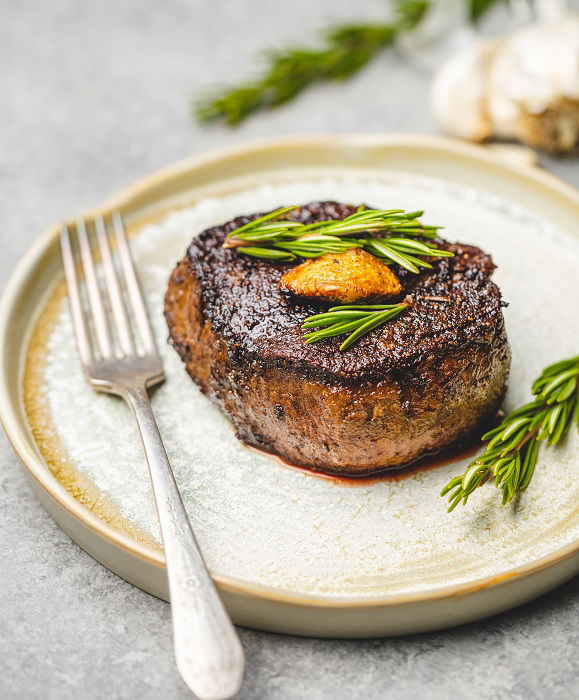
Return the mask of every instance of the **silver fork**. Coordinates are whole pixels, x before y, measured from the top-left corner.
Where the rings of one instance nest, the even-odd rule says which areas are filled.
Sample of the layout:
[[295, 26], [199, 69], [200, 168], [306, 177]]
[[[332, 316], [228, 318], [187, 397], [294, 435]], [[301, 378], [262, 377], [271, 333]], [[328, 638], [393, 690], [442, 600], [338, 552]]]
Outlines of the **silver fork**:
[[149, 322], [138, 279], [132, 261], [121, 215], [117, 212], [111, 215], [121, 273], [117, 272], [104, 218], [99, 216], [93, 221], [100, 254], [108, 304], [104, 301], [89, 236], [90, 223], [81, 220], [76, 223], [76, 230], [81, 262], [78, 272], [83, 271], [86, 291], [86, 305], [83, 298], [68, 225], [62, 224], [60, 240], [63, 263], [78, 350], [88, 381], [95, 390], [115, 394], [123, 398], [131, 408], [138, 424], [149, 469], [163, 539], [171, 602], [175, 655], [178, 668], [189, 688], [202, 700], [221, 700], [234, 696], [241, 686], [244, 666], [244, 655], [239, 639], [206, 568], [183, 504], [152, 410], [147, 389], [165, 380], [163, 367]]

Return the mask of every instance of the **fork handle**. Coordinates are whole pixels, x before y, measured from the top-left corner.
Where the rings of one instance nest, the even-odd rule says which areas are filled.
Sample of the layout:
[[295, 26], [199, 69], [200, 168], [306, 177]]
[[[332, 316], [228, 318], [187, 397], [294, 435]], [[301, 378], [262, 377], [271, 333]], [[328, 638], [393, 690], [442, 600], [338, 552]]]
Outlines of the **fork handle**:
[[234, 696], [240, 688], [244, 667], [244, 657], [241, 643], [220, 599], [203, 560], [180, 495], [156, 422], [146, 388], [130, 388], [124, 396], [137, 420], [150, 473], [164, 546], [171, 605], [176, 663], [181, 675], [191, 690], [202, 700], [222, 700]]

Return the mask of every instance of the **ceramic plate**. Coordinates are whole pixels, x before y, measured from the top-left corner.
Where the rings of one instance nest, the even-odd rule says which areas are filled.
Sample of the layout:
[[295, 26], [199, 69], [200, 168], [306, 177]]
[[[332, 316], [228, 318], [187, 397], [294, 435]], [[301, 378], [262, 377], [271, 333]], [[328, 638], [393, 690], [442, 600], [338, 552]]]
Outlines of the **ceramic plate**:
[[[538, 169], [510, 163], [480, 148], [427, 137], [391, 136], [387, 137], [312, 137], [252, 144], [183, 163], [144, 180], [99, 208], [100, 213], [121, 209], [132, 235], [132, 245], [167, 372], [167, 381], [154, 393], [153, 404], [190, 517], [211, 570], [236, 623], [282, 632], [334, 636], [370, 636], [417, 632], [465, 622], [514, 606], [561, 583], [579, 570], [578, 439], [574, 432], [561, 448], [542, 451], [531, 488], [509, 506], [501, 507], [497, 492], [489, 485], [472, 496], [468, 504], [449, 515], [438, 493], [451, 476], [463, 470], [467, 460], [454, 456], [432, 469], [415, 471], [400, 477], [355, 483], [319, 478], [240, 445], [227, 422], [190, 380], [168, 342], [161, 306], [169, 273], [194, 234], [237, 215], [312, 200], [334, 199], [384, 208], [425, 209], [428, 222], [444, 225], [446, 238], [476, 244], [491, 253], [498, 267], [494, 277], [509, 304], [504, 313], [514, 356], [505, 408], [528, 400], [530, 383], [546, 363], [577, 353], [579, 241], [575, 235], [579, 198], [573, 189]], [[77, 358], [61, 275], [55, 227], [42, 236], [18, 267], [4, 295], [0, 317], [2, 364], [0, 409], [5, 428], [43, 503], [68, 533], [105, 566], [149, 592], [167, 599], [163, 555], [149, 482], [135, 427], [123, 403], [107, 395], [95, 395], [85, 382]]]

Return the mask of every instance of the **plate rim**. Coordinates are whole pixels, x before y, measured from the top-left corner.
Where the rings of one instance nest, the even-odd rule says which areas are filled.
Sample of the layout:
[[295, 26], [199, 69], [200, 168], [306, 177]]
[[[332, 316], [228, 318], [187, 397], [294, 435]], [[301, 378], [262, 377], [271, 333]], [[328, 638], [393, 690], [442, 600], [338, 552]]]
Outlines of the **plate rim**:
[[[125, 208], [133, 199], [165, 181], [221, 161], [273, 148], [284, 149], [324, 144], [345, 147], [421, 147], [452, 153], [499, 167], [524, 180], [532, 180], [570, 199], [579, 210], [579, 191], [550, 173], [508, 160], [498, 154], [480, 146], [437, 136], [399, 133], [393, 134], [298, 135], [244, 141], [233, 146], [225, 146], [185, 159], [156, 171], [123, 188], [99, 205], [82, 214], [89, 217]], [[75, 499], [53, 475], [35, 449], [33, 437], [20, 427], [13, 402], [21, 402], [20, 390], [15, 398], [10, 387], [6, 357], [12, 322], [12, 314], [25, 289], [26, 280], [58, 237], [59, 224], [50, 227], [30, 245], [8, 279], [0, 300], [0, 350], [2, 354], [0, 370], [0, 420], [10, 443], [29, 475], [46, 494], [68, 512], [78, 523], [109, 543], [161, 570], [165, 568], [164, 557], [161, 551], [132, 539], [91, 512]], [[231, 593], [301, 606], [340, 609], [383, 607], [455, 598], [524, 578], [565, 561], [579, 552], [579, 539], [532, 562], [468, 582], [414, 593], [365, 595], [350, 597], [296, 592], [211, 572], [218, 588]]]

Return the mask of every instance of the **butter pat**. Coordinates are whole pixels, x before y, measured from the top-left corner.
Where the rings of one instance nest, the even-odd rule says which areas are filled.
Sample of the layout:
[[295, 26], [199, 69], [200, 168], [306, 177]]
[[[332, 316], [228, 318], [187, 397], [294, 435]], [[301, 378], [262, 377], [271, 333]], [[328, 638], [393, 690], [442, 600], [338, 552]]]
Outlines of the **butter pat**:
[[385, 263], [360, 248], [354, 248], [338, 254], [328, 253], [314, 259], [310, 259], [286, 272], [280, 280], [280, 288], [299, 297], [317, 299], [321, 301], [339, 302], [348, 304], [364, 300], [370, 300], [398, 296], [402, 290], [400, 282], [396, 276]]

